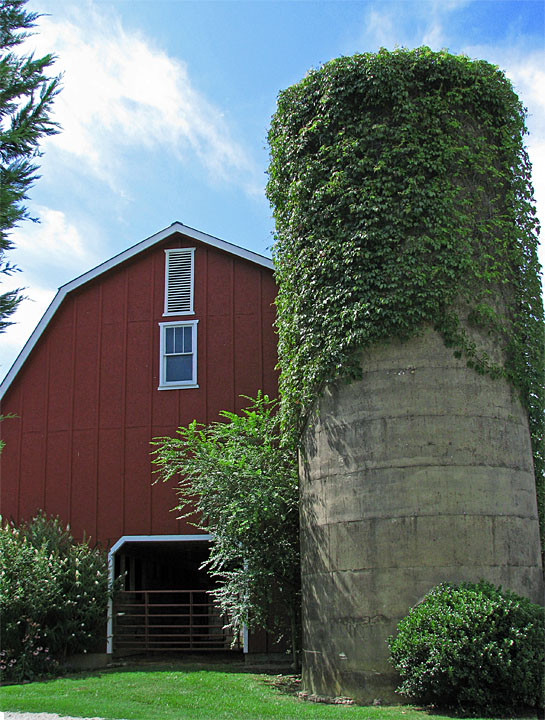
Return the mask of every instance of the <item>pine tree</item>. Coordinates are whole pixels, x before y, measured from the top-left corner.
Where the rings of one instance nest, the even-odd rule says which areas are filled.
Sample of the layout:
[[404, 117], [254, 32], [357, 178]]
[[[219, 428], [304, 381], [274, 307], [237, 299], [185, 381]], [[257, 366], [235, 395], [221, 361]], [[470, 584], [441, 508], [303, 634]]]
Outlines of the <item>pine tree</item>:
[[[14, 247], [9, 233], [18, 223], [31, 217], [24, 203], [30, 188], [38, 177], [36, 159], [40, 156], [39, 143], [42, 137], [58, 132], [58, 124], [49, 119], [53, 101], [60, 88], [60, 76], [49, 78], [46, 71], [55, 61], [54, 55], [48, 54], [36, 60], [32, 54], [17, 54], [16, 50], [29, 35], [40, 15], [25, 10], [26, 0], [0, 0], [0, 274], [10, 275], [17, 270], [5, 257], [7, 251]], [[22, 299], [21, 288], [0, 294], [0, 333], [13, 322], [8, 320]]]

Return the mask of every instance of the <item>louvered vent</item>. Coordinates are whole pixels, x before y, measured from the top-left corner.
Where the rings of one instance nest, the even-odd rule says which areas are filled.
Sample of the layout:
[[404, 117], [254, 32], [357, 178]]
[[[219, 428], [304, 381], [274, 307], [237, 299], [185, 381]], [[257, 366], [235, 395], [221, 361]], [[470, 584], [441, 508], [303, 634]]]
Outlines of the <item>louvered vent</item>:
[[188, 249], [166, 250], [166, 281], [165, 304], [165, 315], [171, 315], [187, 314], [193, 312], [193, 270], [194, 248]]

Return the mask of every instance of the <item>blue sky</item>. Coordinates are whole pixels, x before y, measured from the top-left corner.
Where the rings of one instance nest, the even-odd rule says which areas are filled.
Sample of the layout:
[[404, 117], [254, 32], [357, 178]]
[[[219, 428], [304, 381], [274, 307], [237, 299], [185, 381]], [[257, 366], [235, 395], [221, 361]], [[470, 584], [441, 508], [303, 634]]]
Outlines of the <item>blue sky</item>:
[[42, 17], [28, 47], [41, 54], [51, 51], [57, 54], [56, 72], [64, 72], [64, 88], [55, 105], [55, 117], [63, 127], [62, 133], [44, 142], [40, 178], [31, 192], [29, 208], [42, 222], [24, 224], [11, 235], [17, 248], [8, 257], [22, 269], [16, 278], [28, 297], [0, 342], [0, 378], [7, 372], [60, 285], [176, 221], [266, 255], [272, 243], [273, 222], [264, 191], [268, 161], [267, 132], [278, 92], [301, 79], [309, 69], [340, 55], [423, 45], [490, 61], [505, 71], [529, 112], [527, 145], [533, 164], [538, 215], [545, 217], [545, 4], [540, 0], [338, 0], [334, 2], [307, 0], [199, 1], [163, 0], [29, 0], [29, 8], [48, 15]]

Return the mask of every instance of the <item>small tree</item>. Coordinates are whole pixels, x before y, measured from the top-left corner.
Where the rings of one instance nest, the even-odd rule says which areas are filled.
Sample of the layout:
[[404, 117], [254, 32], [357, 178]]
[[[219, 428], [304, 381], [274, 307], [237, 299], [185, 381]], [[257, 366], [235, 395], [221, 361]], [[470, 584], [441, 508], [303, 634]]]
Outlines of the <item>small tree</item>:
[[192, 517], [195, 526], [213, 533], [210, 556], [206, 564], [211, 575], [219, 580], [219, 587], [213, 592], [222, 610], [230, 619], [229, 625], [237, 633], [243, 626], [267, 628], [280, 636], [287, 624], [291, 629], [291, 645], [295, 664], [297, 660], [300, 594], [299, 555], [298, 486], [295, 453], [279, 444], [276, 403], [260, 393], [256, 399], [247, 398], [252, 404], [239, 415], [226, 411], [219, 413], [223, 421], [204, 426], [194, 421], [187, 427], [180, 427], [175, 438], [157, 438], [154, 462], [162, 480], [177, 479], [179, 501], [176, 507], [183, 517]]
[[[29, 35], [28, 30], [34, 27], [39, 15], [24, 9], [27, 0], [0, 0], [0, 273], [10, 275], [17, 269], [5, 259], [5, 253], [14, 246], [7, 234], [21, 221], [31, 218], [24, 204], [29, 189], [37, 178], [37, 166], [34, 160], [39, 156], [38, 146], [43, 137], [58, 132], [58, 125], [49, 119], [52, 103], [59, 90], [60, 76], [50, 79], [45, 73], [55, 60], [50, 54], [36, 60], [32, 55], [17, 55], [14, 51]], [[20, 288], [0, 294], [0, 333], [12, 322], [6, 319], [12, 315], [22, 298]]]

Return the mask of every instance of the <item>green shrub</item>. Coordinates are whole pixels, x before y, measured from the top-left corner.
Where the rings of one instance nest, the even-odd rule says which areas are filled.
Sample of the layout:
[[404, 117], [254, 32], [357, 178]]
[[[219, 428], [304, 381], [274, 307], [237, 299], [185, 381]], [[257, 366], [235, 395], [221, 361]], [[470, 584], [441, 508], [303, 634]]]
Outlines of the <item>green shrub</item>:
[[96, 641], [95, 636], [104, 634], [108, 594], [107, 558], [104, 552], [98, 548], [92, 548], [85, 542], [75, 544], [68, 528], [63, 528], [58, 520], [40, 514], [28, 522], [17, 526], [10, 522], [3, 522], [0, 528], [0, 629], [2, 646], [0, 652], [0, 670], [5, 679], [22, 680], [53, 672], [67, 655], [92, 649]]
[[399, 624], [397, 637], [388, 639], [393, 664], [401, 675], [403, 681], [397, 690], [417, 702], [467, 714], [501, 715], [520, 711], [526, 707], [543, 707], [544, 685], [544, 658], [543, 633], [545, 626], [545, 612], [543, 608], [518, 595], [482, 581], [477, 584], [464, 583], [458, 586], [442, 584], [432, 589]]

